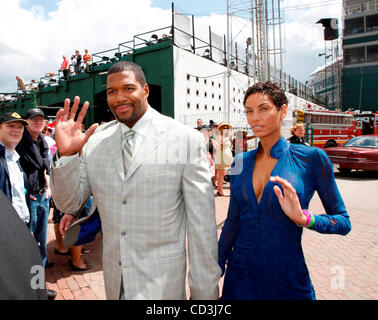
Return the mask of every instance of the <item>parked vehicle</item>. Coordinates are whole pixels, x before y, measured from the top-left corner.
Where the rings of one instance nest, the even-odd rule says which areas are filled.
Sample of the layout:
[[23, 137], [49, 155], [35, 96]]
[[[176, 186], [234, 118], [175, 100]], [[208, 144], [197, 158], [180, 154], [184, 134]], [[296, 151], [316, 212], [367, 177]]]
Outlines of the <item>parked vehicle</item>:
[[351, 171], [352, 169], [359, 170], [378, 171], [378, 135], [365, 135], [361, 136], [358, 136], [351, 139], [341, 147], [333, 147], [324, 149], [328, 155], [333, 164], [337, 167], [338, 171], [345, 173]]
[[365, 111], [361, 113], [337, 111], [338, 110], [319, 110], [307, 109], [305, 110], [293, 110], [293, 123], [305, 123], [306, 129], [305, 140], [313, 146], [326, 149], [327, 148], [341, 146], [353, 137], [363, 135], [378, 135], [378, 111], [375, 113], [369, 111]]

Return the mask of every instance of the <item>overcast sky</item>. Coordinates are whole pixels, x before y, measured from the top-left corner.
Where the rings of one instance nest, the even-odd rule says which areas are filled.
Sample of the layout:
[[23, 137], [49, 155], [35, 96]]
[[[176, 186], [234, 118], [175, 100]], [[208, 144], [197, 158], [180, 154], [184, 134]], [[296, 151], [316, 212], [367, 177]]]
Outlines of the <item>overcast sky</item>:
[[[60, 66], [63, 54], [70, 57], [76, 48], [83, 52], [86, 47], [92, 53], [116, 47], [119, 43], [132, 40], [133, 35], [171, 25], [170, 7], [171, 1], [161, 0], [0, 0], [0, 92], [15, 91], [16, 87], [15, 75], [19, 75], [27, 81], [39, 78], [48, 72], [56, 73]], [[323, 29], [320, 24], [314, 24], [321, 18], [339, 17], [341, 13], [341, 0], [281, 0], [284, 9], [285, 27], [286, 72], [305, 83], [310, 73], [320, 66], [324, 65], [324, 58], [317, 55], [324, 51]], [[226, 16], [227, 0], [177, 0], [174, 7], [181, 12], [195, 15], [197, 27], [202, 25], [205, 30], [209, 24], [213, 31], [221, 35], [226, 34]], [[241, 30], [241, 35], [247, 35], [249, 30]]]

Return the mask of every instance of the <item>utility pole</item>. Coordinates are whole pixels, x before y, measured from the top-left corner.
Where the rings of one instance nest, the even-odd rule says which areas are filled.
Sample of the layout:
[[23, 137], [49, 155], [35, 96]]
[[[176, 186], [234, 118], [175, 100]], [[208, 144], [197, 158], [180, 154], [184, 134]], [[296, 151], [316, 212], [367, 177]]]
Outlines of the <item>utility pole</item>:
[[[338, 39], [339, 35], [338, 30], [338, 20], [334, 18], [322, 18], [317, 22], [315, 23], [320, 23], [323, 25], [324, 29], [324, 33], [325, 49], [324, 53], [325, 59], [325, 64], [324, 68], [325, 76], [324, 75], [325, 81], [324, 93], [325, 101], [325, 105], [327, 108], [327, 97], [326, 93], [327, 85], [327, 76], [326, 78], [327, 70], [327, 64], [326, 66], [327, 58], [327, 47], [326, 45], [327, 41], [331, 41], [337, 39]], [[332, 55], [333, 57], [333, 52]]]
[[232, 39], [232, 36], [230, 28], [231, 28], [231, 22], [230, 1], [233, 1], [231, 0], [227, 0], [227, 56], [227, 91], [226, 98], [227, 104], [226, 102], [227, 114], [227, 119], [228, 123], [231, 123], [231, 112], [230, 89], [230, 85], [231, 67], [230, 69], [231, 56], [230, 51], [232, 47], [231, 43]]
[[[281, 11], [281, 0], [252, 0], [248, 1], [242, 0], [227, 0], [227, 55], [227, 89], [229, 91], [231, 71], [230, 61], [236, 60], [232, 52], [236, 41], [239, 43], [248, 43], [246, 53], [248, 56], [248, 46], [251, 51], [250, 59], [245, 59], [253, 65], [253, 69], [247, 66], [248, 73], [256, 80], [260, 81], [273, 80], [281, 83], [283, 76], [283, 57], [284, 51], [283, 47], [282, 32], [283, 15]], [[235, 18], [242, 18], [250, 23], [243, 26], [241, 31], [236, 29], [240, 24], [232, 23]], [[233, 32], [237, 35], [241, 34], [248, 35], [246, 39], [237, 39], [233, 37]], [[227, 102], [227, 109], [230, 113], [231, 108], [229, 99]], [[227, 100], [230, 98], [230, 92], [227, 90], [228, 94]]]

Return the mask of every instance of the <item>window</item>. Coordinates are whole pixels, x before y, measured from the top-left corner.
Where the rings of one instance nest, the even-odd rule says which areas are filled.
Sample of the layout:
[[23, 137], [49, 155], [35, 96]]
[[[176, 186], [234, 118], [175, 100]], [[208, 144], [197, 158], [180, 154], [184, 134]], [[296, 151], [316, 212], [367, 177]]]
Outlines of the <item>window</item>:
[[344, 53], [345, 65], [347, 65], [363, 63], [365, 62], [365, 47], [356, 47], [358, 48], [354, 48], [344, 49]]
[[366, 32], [374, 32], [378, 31], [378, 15], [373, 15], [369, 16], [366, 16]]
[[368, 46], [367, 49], [367, 62], [378, 62], [378, 45], [374, 45], [376, 46]]
[[359, 34], [364, 32], [364, 19], [363, 17], [359, 17], [361, 18], [349, 19], [345, 20], [345, 23], [344, 36]]

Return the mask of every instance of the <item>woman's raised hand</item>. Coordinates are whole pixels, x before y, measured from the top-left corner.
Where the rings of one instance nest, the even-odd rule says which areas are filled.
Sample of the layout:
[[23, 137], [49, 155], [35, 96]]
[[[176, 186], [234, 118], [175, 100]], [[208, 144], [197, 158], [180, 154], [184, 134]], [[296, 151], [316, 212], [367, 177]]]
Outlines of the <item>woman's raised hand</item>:
[[270, 181], [279, 183], [283, 189], [283, 195], [281, 190], [278, 186], [274, 186], [273, 189], [277, 197], [281, 207], [285, 214], [294, 222], [298, 225], [303, 225], [306, 223], [307, 219], [306, 215], [302, 211], [301, 205], [295, 189], [290, 182], [278, 176], [270, 177]]

